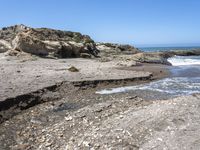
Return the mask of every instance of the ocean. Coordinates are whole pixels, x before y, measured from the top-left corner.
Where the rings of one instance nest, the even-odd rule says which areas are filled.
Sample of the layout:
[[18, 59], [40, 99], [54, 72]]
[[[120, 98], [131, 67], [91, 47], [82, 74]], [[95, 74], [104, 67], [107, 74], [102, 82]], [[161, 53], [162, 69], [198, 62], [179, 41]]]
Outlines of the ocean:
[[200, 46], [194, 46], [192, 47], [140, 47], [138, 48], [142, 51], [148, 52], [152, 52], [153, 51], [154, 52], [161, 51], [165, 51], [180, 50], [195, 50], [199, 49], [200, 51]]
[[[144, 84], [135, 86], [118, 87], [118, 88], [105, 89], [101, 91], [97, 91], [97, 94], [110, 94], [126, 92], [145, 93], [149, 92], [149, 94], [154, 94], [154, 97], [157, 96], [161, 98], [164, 97], [175, 97], [183, 95], [188, 95], [196, 93], [200, 93], [200, 56], [177, 56], [173, 57], [168, 59], [168, 60], [172, 65], [169, 69], [171, 73], [169, 77], [159, 80]], [[164, 48], [158, 47], [152, 47], [148, 48], [139, 48], [142, 50], [147, 52], [158, 51], [180, 50], [189, 50], [198, 49], [198, 47], [162, 47]]]

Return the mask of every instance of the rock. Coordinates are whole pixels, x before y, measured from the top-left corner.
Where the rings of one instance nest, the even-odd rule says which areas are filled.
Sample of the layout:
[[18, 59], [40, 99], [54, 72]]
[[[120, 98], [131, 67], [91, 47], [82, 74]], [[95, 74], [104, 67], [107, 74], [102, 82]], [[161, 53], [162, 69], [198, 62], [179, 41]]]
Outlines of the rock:
[[36, 55], [45, 57], [48, 56], [52, 56], [60, 58], [72, 58], [81, 57], [81, 54], [84, 53], [90, 55], [97, 56], [99, 52], [99, 50], [97, 50], [95, 42], [88, 36], [87, 35], [83, 35], [77, 32], [65, 31], [56, 30], [44, 28], [35, 28], [37, 29], [27, 27], [23, 25], [19, 25], [17, 26], [13, 26], [0, 30], [0, 43], [0, 52], [4, 52], [12, 49], [17, 50]]
[[13, 48], [16, 50], [22, 51], [33, 54], [38, 55], [48, 55], [48, 53], [52, 51], [48, 51], [47, 47], [46, 47], [45, 43], [36, 38], [31, 37], [31, 36], [27, 34], [29, 33], [21, 33], [16, 36], [16, 37], [12, 42]]
[[75, 68], [77, 67], [71, 66], [68, 70], [71, 72], [79, 72], [79, 69]]
[[11, 49], [11, 45], [8, 41], [1, 39], [0, 42], [0, 53], [6, 52], [7, 50]]
[[81, 53], [80, 56], [82, 58], [91, 58], [91, 55], [87, 53]]
[[54, 143], [50, 142], [46, 142], [48, 143], [45, 143], [45, 147], [49, 147]]
[[100, 52], [100, 56], [103, 57], [115, 55], [125, 55], [123, 54], [130, 55], [135, 54], [140, 52], [140, 50], [130, 45], [124, 45], [109, 43], [97, 43], [97, 48]]
[[167, 60], [168, 56], [165, 56], [165, 54], [157, 52], [153, 53], [140, 53], [133, 55], [133, 59], [138, 62], [147, 63], [157, 63], [162, 64], [171, 65]]
[[99, 61], [102, 62], [108, 62], [112, 61], [112, 58], [108, 57], [103, 57], [99, 58]]
[[178, 50], [172, 51], [156, 52], [146, 52], [138, 53], [133, 55], [132, 59], [138, 62], [147, 63], [157, 63], [161, 64], [172, 65], [166, 60], [169, 58], [175, 56], [193, 56], [200, 55], [200, 49], [198, 50]]
[[20, 52], [21, 51], [15, 50], [8, 50], [6, 53], [6, 55], [11, 56], [18, 56]]
[[197, 50], [177, 50], [173, 51], [163, 52], [166, 56], [171, 57], [175, 55], [180, 56], [196, 56], [200, 55], [200, 49], [195, 49]]
[[21, 144], [13, 146], [12, 145], [12, 149], [15, 150], [21, 150], [24, 149], [22, 150], [30, 149], [30, 146], [27, 144]]
[[120, 62], [116, 65], [127, 67], [132, 67], [137, 65], [136, 61], [123, 61], [121, 62]]
[[65, 118], [66, 121], [71, 121], [73, 118], [70, 116], [66, 117]]
[[16, 36], [17, 34], [27, 30], [29, 29], [29, 27], [25, 27], [27, 26], [20, 24], [22, 25], [18, 25], [7, 27], [2, 28], [2, 30], [0, 30], [0, 39], [2, 39], [10, 43]]

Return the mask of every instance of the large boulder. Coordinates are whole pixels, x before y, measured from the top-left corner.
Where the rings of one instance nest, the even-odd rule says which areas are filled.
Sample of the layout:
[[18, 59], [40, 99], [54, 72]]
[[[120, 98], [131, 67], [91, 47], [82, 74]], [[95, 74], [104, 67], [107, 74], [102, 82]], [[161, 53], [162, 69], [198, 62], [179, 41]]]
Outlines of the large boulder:
[[7, 28], [3, 28], [0, 32], [0, 37], [4, 40], [0, 41], [0, 52], [4, 52], [8, 50], [14, 50], [21, 51], [41, 56], [52, 56], [62, 58], [81, 57], [82, 53], [87, 54], [93, 56], [97, 56], [99, 51], [97, 50], [95, 42], [88, 36], [87, 35], [83, 35], [77, 32], [65, 31], [56, 30], [44, 28], [39, 28], [35, 29], [20, 25], [21, 26], [16, 26]]

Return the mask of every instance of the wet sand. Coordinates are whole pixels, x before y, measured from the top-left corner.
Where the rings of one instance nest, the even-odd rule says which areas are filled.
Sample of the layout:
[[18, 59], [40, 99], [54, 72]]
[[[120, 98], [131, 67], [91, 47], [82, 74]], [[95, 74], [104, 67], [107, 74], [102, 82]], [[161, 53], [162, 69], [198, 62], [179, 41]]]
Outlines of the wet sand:
[[145, 63], [141, 63], [136, 66], [132, 66], [134, 67], [129, 68], [129, 70], [139, 71], [152, 72], [153, 76], [152, 79], [156, 80], [159, 79], [165, 78], [170, 76], [170, 72], [169, 68], [172, 66], [170, 66], [159, 64], [153, 64]]

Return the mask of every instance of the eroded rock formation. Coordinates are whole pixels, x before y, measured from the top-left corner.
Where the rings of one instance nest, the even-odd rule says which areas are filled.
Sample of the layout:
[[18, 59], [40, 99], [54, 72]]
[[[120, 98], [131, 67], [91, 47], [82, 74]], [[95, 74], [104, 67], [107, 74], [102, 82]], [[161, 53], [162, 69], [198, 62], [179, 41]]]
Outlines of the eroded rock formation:
[[95, 42], [88, 36], [87, 35], [83, 35], [77, 32], [65, 31], [56, 30], [44, 28], [35, 28], [37, 29], [27, 27], [23, 25], [18, 25], [10, 27], [6, 28], [3, 28], [0, 32], [0, 52], [12, 51], [14, 50], [21, 51], [41, 56], [52, 56], [60, 58], [72, 58], [81, 57], [82, 53], [85, 53], [93, 56], [97, 56], [99, 51], [97, 50]]

